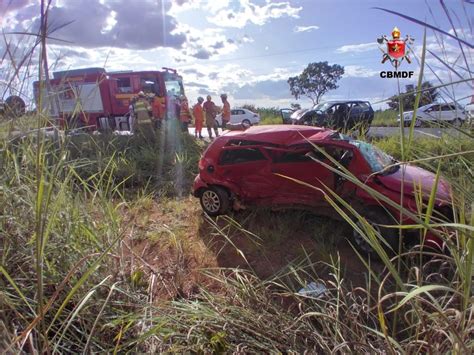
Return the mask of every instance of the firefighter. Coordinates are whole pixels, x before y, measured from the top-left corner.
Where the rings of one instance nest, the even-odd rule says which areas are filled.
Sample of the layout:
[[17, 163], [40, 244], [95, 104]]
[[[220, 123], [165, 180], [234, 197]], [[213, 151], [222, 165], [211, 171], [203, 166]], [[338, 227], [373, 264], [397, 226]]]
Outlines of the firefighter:
[[229, 123], [231, 116], [230, 104], [229, 103], [227, 100], [227, 95], [225, 94], [221, 94], [221, 97], [220, 95], [223, 104], [222, 117], [222, 129], [226, 129], [227, 122], [228, 123]]
[[198, 97], [197, 102], [193, 107], [193, 113], [195, 125], [195, 138], [199, 137], [201, 139], [203, 138], [202, 133], [202, 129], [204, 118], [204, 113], [203, 109], [202, 104], [204, 101], [203, 97]]
[[152, 112], [154, 127], [158, 129], [160, 129], [165, 116], [165, 111], [164, 98], [161, 97], [157, 95], [155, 95], [152, 102]]
[[206, 98], [206, 102], [203, 104], [203, 108], [205, 113], [206, 120], [206, 124], [210, 139], [212, 139], [213, 138], [211, 129], [213, 128], [216, 136], [217, 137], [219, 136], [218, 132], [217, 123], [215, 119], [217, 112], [217, 108], [212, 99], [210, 95], [209, 94]]
[[188, 132], [188, 126], [192, 119], [192, 118], [187, 98], [183, 95], [181, 95], [180, 100], [180, 113], [179, 115], [182, 127], [182, 131], [184, 132]]
[[134, 106], [135, 120], [135, 126], [138, 127], [149, 124], [151, 122], [150, 111], [151, 113], [151, 108], [148, 100], [146, 96], [143, 91], [139, 91], [138, 98], [135, 102], [133, 106]]

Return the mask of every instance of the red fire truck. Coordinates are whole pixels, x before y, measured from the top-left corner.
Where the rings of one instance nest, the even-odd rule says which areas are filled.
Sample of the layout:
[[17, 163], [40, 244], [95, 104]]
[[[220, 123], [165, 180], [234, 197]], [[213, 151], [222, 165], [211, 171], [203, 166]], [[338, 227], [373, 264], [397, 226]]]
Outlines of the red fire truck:
[[[51, 116], [57, 119], [60, 125], [67, 128], [73, 128], [86, 127], [92, 130], [131, 130], [129, 116], [132, 99], [142, 90], [149, 98], [157, 95], [162, 101], [166, 108], [167, 118], [172, 117], [180, 95], [184, 95], [184, 89], [181, 76], [173, 69], [165, 68], [161, 71], [139, 71], [107, 72], [102, 68], [86, 68], [64, 71], [54, 72], [48, 90], [44, 82], [42, 86], [42, 110], [48, 109]], [[36, 81], [33, 85], [36, 101], [39, 106], [40, 81]]]

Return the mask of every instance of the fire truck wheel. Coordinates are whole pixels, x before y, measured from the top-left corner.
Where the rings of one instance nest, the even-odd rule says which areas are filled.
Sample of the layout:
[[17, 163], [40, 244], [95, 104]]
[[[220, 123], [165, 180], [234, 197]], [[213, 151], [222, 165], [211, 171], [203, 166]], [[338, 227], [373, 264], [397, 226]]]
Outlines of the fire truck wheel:
[[12, 95], [5, 100], [5, 114], [7, 117], [16, 118], [20, 117], [24, 115], [26, 111], [26, 105], [24, 101], [21, 97], [13, 95]]

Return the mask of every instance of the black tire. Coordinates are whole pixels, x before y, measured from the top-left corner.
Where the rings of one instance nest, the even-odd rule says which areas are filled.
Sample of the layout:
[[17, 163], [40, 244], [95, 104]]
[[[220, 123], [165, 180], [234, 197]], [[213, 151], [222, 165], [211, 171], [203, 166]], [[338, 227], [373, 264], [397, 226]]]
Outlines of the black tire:
[[[383, 237], [384, 241], [380, 241], [381, 245], [390, 257], [394, 255], [399, 251], [399, 231], [395, 228], [385, 228], [380, 225], [394, 225], [394, 219], [383, 210], [379, 209], [368, 209], [361, 212], [361, 216], [365, 217], [366, 221]], [[359, 251], [367, 255], [378, 257], [377, 253], [365, 239], [365, 238], [354, 229], [352, 237], [354, 244]], [[358, 219], [355, 222], [361, 230], [364, 230], [363, 225]]]
[[230, 204], [229, 195], [226, 190], [220, 187], [215, 186], [211, 186], [202, 190], [200, 194], [200, 203], [202, 208], [208, 215], [212, 216], [216, 216], [221, 215], [226, 213], [229, 209]]
[[24, 101], [21, 97], [13, 95], [13, 96], [8, 97], [5, 101], [5, 112], [9, 117], [16, 118], [23, 116], [26, 112], [26, 105]]
[[251, 126], [251, 122], [247, 119], [245, 119], [242, 121], [242, 125], [249, 127]]

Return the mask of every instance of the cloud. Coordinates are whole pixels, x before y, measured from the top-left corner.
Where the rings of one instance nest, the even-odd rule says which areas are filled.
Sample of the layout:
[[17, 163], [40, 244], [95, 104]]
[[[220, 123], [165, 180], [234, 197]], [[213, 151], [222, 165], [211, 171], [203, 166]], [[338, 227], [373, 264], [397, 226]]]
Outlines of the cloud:
[[314, 30], [318, 30], [319, 28], [319, 26], [313, 25], [309, 26], [295, 26], [293, 30], [293, 32], [297, 33], [304, 32], [309, 32]]
[[232, 3], [231, 7], [228, 1], [208, 1], [207, 10], [212, 14], [206, 18], [209, 22], [221, 27], [228, 27], [243, 28], [249, 23], [261, 26], [265, 24], [272, 19], [275, 19], [283, 17], [289, 17], [298, 18], [302, 7], [295, 7], [291, 6], [290, 2], [269, 2], [267, 1], [265, 5], [259, 5], [255, 4], [249, 0], [241, 0], [240, 3]]
[[344, 72], [344, 77], [356, 77], [360, 78], [363, 77], [369, 77], [376, 76], [380, 74], [380, 71], [375, 70], [367, 68], [362, 66], [356, 65], [346, 65], [344, 68], [345, 74]]
[[290, 97], [290, 93], [288, 83], [284, 80], [266, 80], [260, 81], [254, 83], [246, 84], [239, 86], [236, 84], [231, 84], [223, 86], [223, 90], [231, 94], [234, 99], [239, 100], [258, 100], [271, 98], [272, 99], [284, 99]]
[[[52, 36], [69, 42], [74, 46], [87, 48], [112, 47], [134, 49], [149, 49], [159, 47], [181, 48], [186, 39], [186, 35], [176, 30], [177, 26], [177, 20], [168, 14], [171, 4], [163, 0], [159, 1], [147, 0], [135, 1], [117, 0], [108, 2], [93, 0], [85, 0], [81, 1], [65, 1], [51, 7], [48, 17], [49, 24], [51, 29], [58, 29]], [[40, 18], [36, 16], [33, 26], [33, 30], [38, 30]], [[25, 30], [20, 22], [16, 29]], [[64, 27], [60, 26], [71, 23]]]
[[200, 88], [208, 89], [209, 87], [209, 86], [204, 84], [193, 82], [187, 82], [185, 83], [187, 87], [191, 87]]
[[193, 57], [199, 59], [209, 59], [212, 53], [206, 49], [200, 48], [195, 53], [189, 54]]
[[341, 53], [357, 53], [369, 51], [378, 48], [378, 44], [374, 41], [375, 42], [357, 44], [345, 45], [340, 47], [336, 49], [336, 52]]

